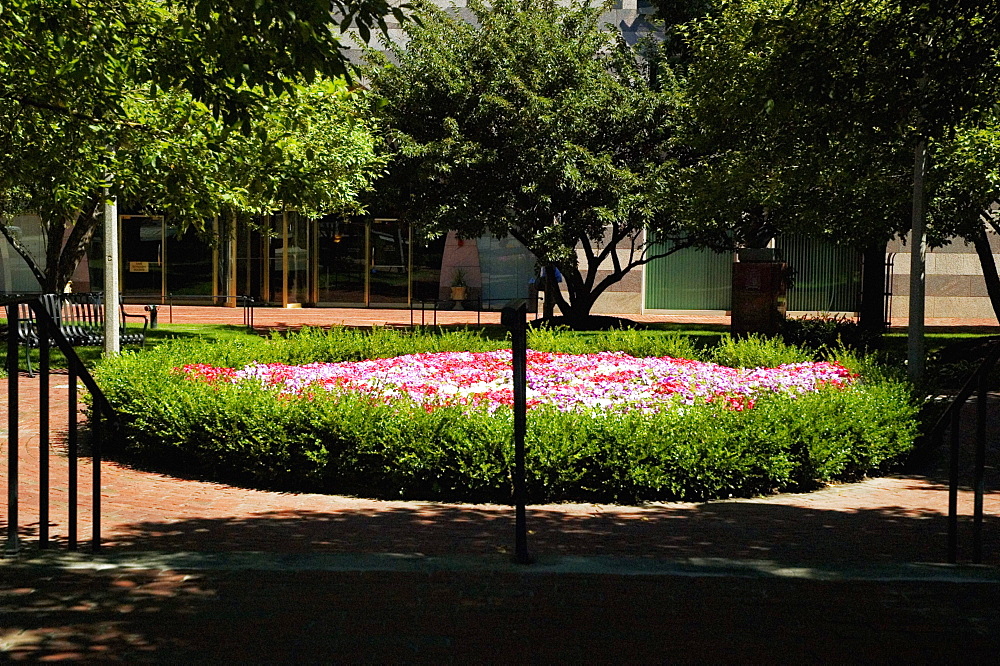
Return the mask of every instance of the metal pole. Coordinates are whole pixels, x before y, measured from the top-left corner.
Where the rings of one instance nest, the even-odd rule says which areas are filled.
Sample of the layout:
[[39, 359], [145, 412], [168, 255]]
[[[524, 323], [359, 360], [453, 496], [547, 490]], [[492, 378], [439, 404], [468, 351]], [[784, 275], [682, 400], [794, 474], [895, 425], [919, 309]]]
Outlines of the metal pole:
[[916, 144], [914, 151], [912, 214], [910, 244], [911, 259], [910, 266], [910, 284], [908, 326], [908, 374], [910, 379], [916, 381], [923, 376], [925, 361], [925, 270], [927, 245], [924, 206], [924, 177], [926, 172], [927, 154], [927, 141], [922, 137]]
[[107, 424], [103, 423], [101, 408], [95, 404], [93, 410], [92, 436], [93, 440], [91, 445], [92, 451], [92, 551], [97, 553], [100, 549], [101, 517], [101, 447], [104, 434], [104, 428]]
[[[120, 352], [119, 311], [118, 306], [120, 297], [119, 266], [120, 261], [117, 204], [116, 198], [111, 196], [109, 188], [105, 188], [104, 223], [105, 262], [104, 271], [104, 307], [105, 311], [104, 350], [104, 355], [115, 355]], [[108, 174], [107, 177], [110, 182], [112, 175]]]
[[50, 337], [51, 333], [47, 321], [41, 317], [37, 317], [40, 331], [39, 340], [40, 361], [39, 366], [39, 483], [40, 487], [39, 496], [39, 545], [41, 549], [47, 547], [49, 539], [49, 435], [50, 413]]
[[980, 370], [978, 391], [977, 418], [974, 476], [973, 553], [973, 563], [978, 564], [982, 563], [982, 533], [984, 506], [984, 492], [986, 432], [987, 400], [988, 396], [989, 376], [988, 368], [985, 364]]
[[16, 554], [18, 550], [18, 421], [19, 414], [18, 377], [18, 328], [20, 324], [17, 303], [7, 305], [8, 338], [7, 351], [8, 390], [8, 465], [7, 474], [8, 496], [8, 532], [6, 550], [7, 554]]
[[950, 473], [948, 496], [948, 562], [953, 564], [957, 562], [958, 526], [958, 477], [959, 471], [960, 421], [961, 405], [954, 404], [951, 422], [950, 457]]
[[527, 546], [525, 461], [526, 411], [526, 327], [526, 303], [521, 301], [509, 305], [503, 309], [501, 315], [502, 323], [510, 330], [512, 339], [513, 391], [515, 465], [513, 478], [515, 510], [515, 561], [524, 565], [532, 562]]
[[68, 407], [68, 544], [69, 550], [76, 550], [78, 541], [77, 531], [78, 525], [78, 445], [77, 370], [75, 364], [70, 362], [69, 366]]

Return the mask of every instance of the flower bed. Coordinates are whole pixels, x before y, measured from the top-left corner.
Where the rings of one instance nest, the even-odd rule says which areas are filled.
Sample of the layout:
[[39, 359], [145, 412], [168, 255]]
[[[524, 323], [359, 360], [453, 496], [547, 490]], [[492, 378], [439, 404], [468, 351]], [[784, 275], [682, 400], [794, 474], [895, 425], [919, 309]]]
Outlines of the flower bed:
[[[669, 405], [719, 401], [738, 411], [754, 406], [757, 395], [766, 392], [796, 394], [815, 391], [825, 386], [848, 387], [857, 377], [839, 364], [825, 362], [788, 364], [773, 368], [739, 369], [698, 361], [666, 357], [639, 359], [618, 351], [579, 355], [527, 351], [527, 403], [529, 408], [550, 404], [561, 411], [582, 410], [594, 408], [651, 412]], [[428, 409], [454, 405], [482, 406], [492, 412], [499, 407], [513, 404], [511, 350], [488, 352], [449, 352], [414, 354], [352, 363], [317, 363], [298, 366], [277, 363], [248, 365], [241, 369], [221, 368], [203, 364], [188, 364], [177, 370], [191, 378], [211, 382], [257, 381], [288, 396], [317, 387], [332, 391], [357, 391], [387, 401], [408, 399]]]
[[[498, 342], [467, 334], [453, 336], [376, 332], [364, 337], [352, 332], [310, 333], [282, 339], [210, 343], [180, 340], [142, 353], [127, 353], [102, 361], [94, 374], [122, 418], [121, 437], [109, 454], [144, 467], [272, 489], [365, 495], [370, 497], [503, 502], [511, 499], [512, 423], [509, 352]], [[593, 343], [551, 332], [535, 335], [529, 366], [531, 411], [526, 431], [526, 471], [530, 502], [691, 500], [808, 489], [829, 481], [854, 479], [887, 469], [912, 448], [916, 408], [907, 385], [875, 367], [858, 377], [836, 363], [806, 363], [809, 354], [762, 340], [729, 341], [705, 352], [702, 361], [678, 359], [685, 342], [631, 333]], [[742, 359], [741, 365], [775, 365], [771, 368], [731, 368], [704, 361], [713, 358]]]

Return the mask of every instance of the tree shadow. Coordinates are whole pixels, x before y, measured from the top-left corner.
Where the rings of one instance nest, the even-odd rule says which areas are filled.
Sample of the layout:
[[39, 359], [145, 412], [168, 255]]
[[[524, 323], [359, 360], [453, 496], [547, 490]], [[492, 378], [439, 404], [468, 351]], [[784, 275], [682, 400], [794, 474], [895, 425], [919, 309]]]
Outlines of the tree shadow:
[[0, 572], [0, 657], [6, 661], [120, 661], [138, 663], [506, 663], [513, 660], [543, 663], [612, 663], [622, 657], [636, 663], [772, 663], [777, 650], [787, 663], [850, 663], [863, 654], [866, 661], [894, 663], [949, 663], [958, 645], [967, 661], [988, 663], [995, 658], [1000, 620], [994, 610], [999, 583], [994, 579], [975, 584], [873, 579], [821, 581], [777, 576], [551, 574], [529, 575], [520, 570], [382, 570], [208, 569], [185, 571], [74, 568], [51, 565], [5, 566]]
[[[764, 559], [780, 563], [866, 564], [946, 561], [947, 518], [940, 512], [893, 506], [865, 509], [830, 510], [751, 501], [721, 501], [712, 503], [612, 508], [577, 505], [527, 508], [528, 548], [534, 556], [616, 556], [659, 559], [704, 558]], [[259, 551], [301, 553], [418, 553], [426, 555], [491, 555], [514, 552], [514, 513], [509, 508], [415, 503], [411, 506], [329, 512], [297, 510], [262, 512], [240, 517], [141, 522], [121, 527], [105, 538], [111, 549], [171, 551]], [[986, 516], [983, 529], [986, 564], [1000, 564], [997, 534], [1000, 520], [994, 515]], [[963, 518], [960, 525], [960, 545], [967, 550], [971, 541], [970, 519]]]

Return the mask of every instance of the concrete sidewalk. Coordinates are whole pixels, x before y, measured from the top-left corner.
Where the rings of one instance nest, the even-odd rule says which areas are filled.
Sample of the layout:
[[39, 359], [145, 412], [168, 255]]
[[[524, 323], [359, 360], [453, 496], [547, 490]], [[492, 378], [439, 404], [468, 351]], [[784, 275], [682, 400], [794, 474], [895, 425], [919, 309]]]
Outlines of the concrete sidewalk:
[[[271, 492], [149, 473], [108, 462], [101, 464], [104, 550], [100, 556], [66, 553], [65, 423], [67, 383], [58, 375], [53, 378], [52, 458], [51, 530], [58, 549], [40, 554], [33, 546], [39, 522], [37, 379], [20, 376], [20, 521], [25, 549], [0, 565], [0, 654], [10, 660], [75, 659], [163, 663], [440, 662], [678, 662], [683, 663], [876, 661], [922, 663], [994, 661], [1000, 633], [1000, 495], [996, 477], [1000, 424], [991, 419], [984, 566], [944, 565], [947, 493], [941, 458], [906, 474], [835, 486], [813, 493], [700, 503], [663, 503], [639, 507], [569, 504], [528, 507], [529, 547], [536, 564], [512, 565], [513, 512], [509, 506], [377, 501], [351, 497]], [[81, 535], [89, 535], [89, 462], [81, 462]], [[274, 322], [294, 322], [289, 314], [345, 318], [345, 311], [276, 310]], [[185, 308], [184, 317], [219, 319], [221, 308]], [[969, 523], [962, 519], [962, 557], [968, 558]], [[963, 488], [961, 514], [971, 514], [971, 492]], [[0, 455], [0, 474], [9, 479], [5, 455]], [[6, 495], [0, 505], [0, 521], [7, 517]]]
[[254, 554], [208, 558], [204, 555], [135, 555], [124, 558], [49, 558], [5, 564], [0, 582], [0, 652], [10, 660], [123, 661], [141, 663], [693, 663], [897, 663], [901, 664], [992, 663], [1000, 646], [996, 605], [1000, 588], [997, 570], [894, 566], [884, 570], [844, 571], [827, 568], [788, 568], [719, 561], [645, 564], [621, 559], [562, 558], [525, 567], [494, 558], [426, 558], [391, 556], [273, 556]]

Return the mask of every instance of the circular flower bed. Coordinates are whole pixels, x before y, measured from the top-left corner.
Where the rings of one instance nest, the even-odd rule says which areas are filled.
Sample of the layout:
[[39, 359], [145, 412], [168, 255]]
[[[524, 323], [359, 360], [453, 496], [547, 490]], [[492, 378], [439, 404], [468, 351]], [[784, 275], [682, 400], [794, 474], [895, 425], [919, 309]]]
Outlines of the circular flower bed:
[[[228, 343], [174, 342], [143, 353], [109, 357], [98, 366], [97, 379], [121, 418], [121, 432], [106, 453], [144, 467], [279, 490], [356, 494], [369, 497], [498, 502], [510, 500], [513, 427], [511, 353], [477, 339], [385, 334], [362, 338], [335, 334]], [[531, 502], [687, 500], [751, 495], [789, 489], [804, 490], [828, 481], [853, 479], [889, 468], [913, 446], [915, 408], [908, 385], [875, 371], [860, 378], [836, 363], [800, 363], [745, 369], [680, 358], [683, 345], [661, 345], [655, 358], [573, 342], [573, 348], [591, 351], [587, 354], [528, 352], [529, 416], [526, 434], [526, 479]], [[763, 353], [761, 341], [749, 341], [743, 350], [736, 341], [722, 358], [805, 360], [806, 354]], [[539, 344], [559, 344], [554, 334]]]
[[[592, 408], [655, 412], [669, 405], [719, 401], [736, 410], [752, 408], [759, 393], [801, 394], [829, 386], [843, 387], [852, 384], [856, 377], [842, 366], [827, 362], [787, 364], [774, 368], [738, 369], [699, 361], [671, 358], [637, 358], [618, 351], [579, 355], [527, 351], [528, 407], [551, 405], [564, 412]], [[491, 412], [501, 406], [513, 404], [511, 350], [489, 352], [448, 352], [415, 354], [349, 363], [318, 363], [296, 366], [281, 364], [255, 364], [236, 369], [199, 364], [184, 365], [180, 370], [194, 380], [235, 383], [254, 380], [283, 394], [298, 394], [313, 388], [362, 392], [385, 402], [401, 399], [412, 400], [428, 410], [443, 406], [464, 405], [487, 408]]]

